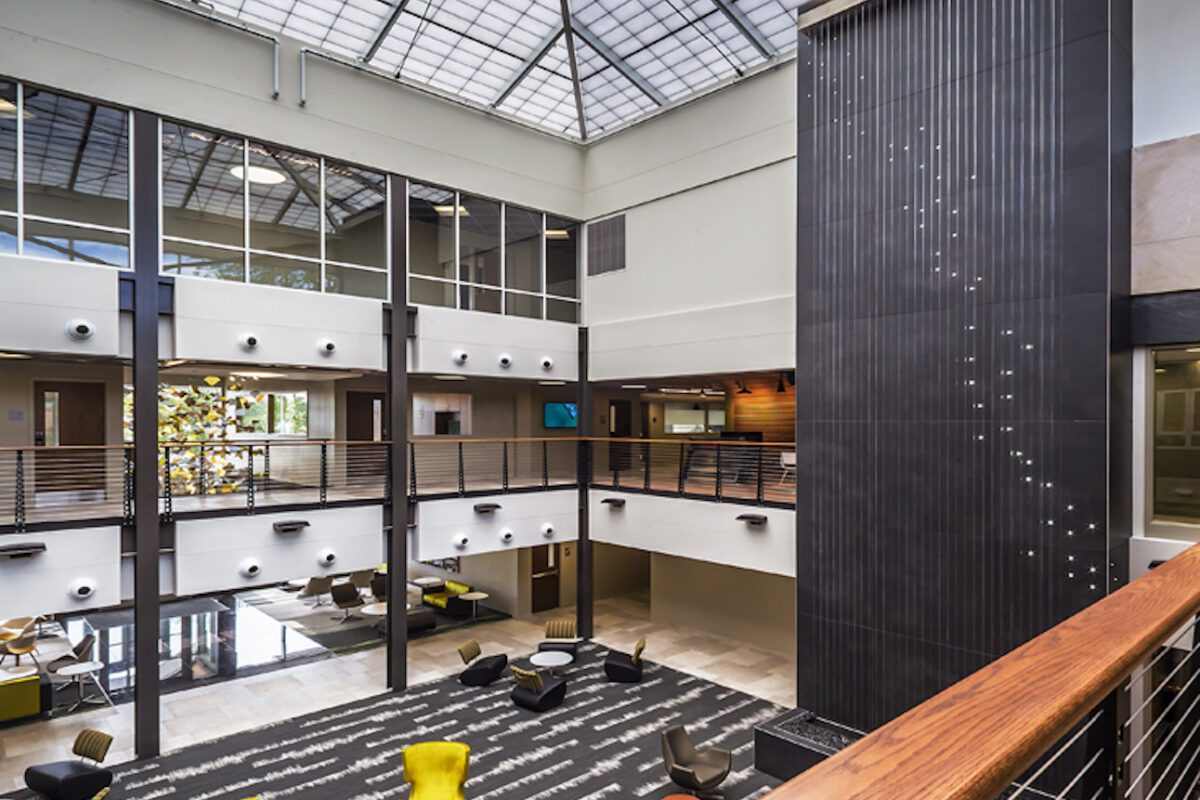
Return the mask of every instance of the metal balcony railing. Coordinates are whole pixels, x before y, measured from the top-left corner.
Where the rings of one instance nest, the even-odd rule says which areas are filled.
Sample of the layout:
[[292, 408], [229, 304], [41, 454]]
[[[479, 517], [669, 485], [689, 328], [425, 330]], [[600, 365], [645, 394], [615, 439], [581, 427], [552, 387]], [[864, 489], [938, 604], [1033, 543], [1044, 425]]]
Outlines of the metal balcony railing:
[[577, 485], [577, 463], [579, 440], [575, 438], [542, 438], [487, 439], [421, 439], [410, 442], [410, 496], [418, 499], [565, 488]]

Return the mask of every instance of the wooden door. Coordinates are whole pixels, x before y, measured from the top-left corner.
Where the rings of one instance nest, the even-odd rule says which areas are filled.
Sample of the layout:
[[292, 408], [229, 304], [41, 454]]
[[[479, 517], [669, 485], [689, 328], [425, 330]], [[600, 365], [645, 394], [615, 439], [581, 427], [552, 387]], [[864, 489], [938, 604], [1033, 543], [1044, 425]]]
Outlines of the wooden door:
[[102, 447], [105, 443], [105, 387], [104, 383], [45, 381], [34, 381], [34, 396], [35, 444], [40, 447], [53, 448], [76, 446], [94, 446], [89, 450], [51, 449], [36, 454], [35, 479], [35, 492], [103, 491], [106, 484], [105, 459]]
[[[628, 439], [632, 434], [632, 404], [630, 400], [611, 400], [609, 406], [609, 437]], [[632, 444], [628, 442], [614, 442], [609, 444], [609, 470], [629, 470], [632, 465]]]
[[532, 550], [531, 603], [533, 613], [554, 609], [560, 606], [560, 553], [558, 544], [535, 546]]
[[[346, 440], [353, 442], [376, 442], [386, 440], [386, 394], [381, 392], [348, 391], [346, 395]], [[362, 489], [375, 486], [386, 477], [387, 460], [383, 448], [350, 444], [346, 446], [347, 485], [351, 488]]]

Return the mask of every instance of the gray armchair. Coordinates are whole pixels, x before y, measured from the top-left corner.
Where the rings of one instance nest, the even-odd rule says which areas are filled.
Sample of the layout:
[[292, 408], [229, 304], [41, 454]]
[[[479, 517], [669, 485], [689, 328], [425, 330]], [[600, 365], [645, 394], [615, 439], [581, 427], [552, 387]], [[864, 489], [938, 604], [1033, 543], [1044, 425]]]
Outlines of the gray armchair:
[[697, 751], [682, 724], [665, 729], [661, 734], [664, 764], [669, 777], [679, 786], [703, 796], [720, 797], [711, 794], [729, 774], [732, 764], [732, 752], [715, 748]]
[[323, 595], [330, 594], [333, 582], [333, 578], [329, 576], [311, 577], [298, 596], [304, 598], [315, 598], [315, 602], [313, 607], [319, 606], [324, 604], [321, 599]]
[[332, 586], [331, 595], [334, 605], [343, 611], [343, 616], [332, 618], [340, 622], [346, 622], [353, 618], [352, 611], [356, 608], [362, 607], [365, 603], [357, 587], [351, 583], [347, 582]]

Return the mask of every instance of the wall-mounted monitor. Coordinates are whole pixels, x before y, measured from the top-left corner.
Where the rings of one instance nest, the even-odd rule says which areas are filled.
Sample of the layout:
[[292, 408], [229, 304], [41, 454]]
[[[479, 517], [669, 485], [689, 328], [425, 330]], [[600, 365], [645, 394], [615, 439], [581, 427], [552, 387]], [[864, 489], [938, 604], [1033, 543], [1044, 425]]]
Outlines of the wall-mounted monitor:
[[578, 411], [576, 403], [546, 402], [544, 406], [544, 427], [548, 429], [577, 428]]

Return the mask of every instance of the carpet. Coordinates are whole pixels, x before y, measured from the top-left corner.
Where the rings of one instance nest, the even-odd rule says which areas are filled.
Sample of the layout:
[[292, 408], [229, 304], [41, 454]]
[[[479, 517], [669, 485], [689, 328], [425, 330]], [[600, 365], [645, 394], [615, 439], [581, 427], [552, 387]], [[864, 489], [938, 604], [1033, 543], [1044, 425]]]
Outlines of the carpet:
[[470, 800], [602, 800], [657, 799], [673, 793], [662, 764], [659, 731], [670, 724], [683, 723], [699, 747], [718, 746], [734, 751], [734, 769], [720, 789], [726, 800], [758, 799], [779, 782], [753, 769], [753, 727], [784, 710], [768, 702], [647, 661], [642, 684], [608, 683], [602, 672], [603, 647], [582, 645], [577, 663], [563, 672], [570, 682], [565, 703], [542, 715], [515, 707], [508, 697], [514, 683], [507, 677], [486, 688], [463, 687], [453, 678], [413, 687], [401, 694], [388, 694], [189, 748], [160, 758], [118, 766], [112, 800], [238, 800], [252, 796], [306, 800], [379, 800], [409, 797], [409, 786], [403, 782], [402, 751], [408, 744], [430, 740], [461, 740], [471, 746], [470, 778], [465, 791]]

